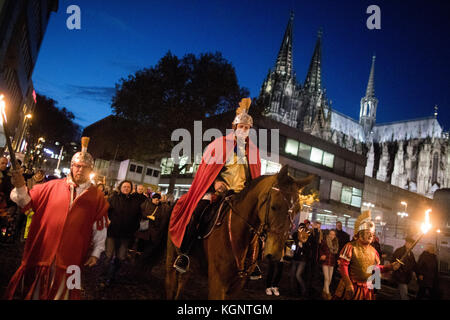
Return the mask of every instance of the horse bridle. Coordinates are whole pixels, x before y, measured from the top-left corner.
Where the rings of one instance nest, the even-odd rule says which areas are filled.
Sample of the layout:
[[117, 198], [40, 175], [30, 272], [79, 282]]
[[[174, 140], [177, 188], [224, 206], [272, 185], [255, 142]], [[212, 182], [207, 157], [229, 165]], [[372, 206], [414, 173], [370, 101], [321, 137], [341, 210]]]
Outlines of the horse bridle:
[[[256, 264], [256, 247], [258, 243], [255, 238], [256, 236], [261, 240], [263, 248], [265, 243], [268, 233], [282, 234], [284, 232], [278, 232], [270, 229], [269, 217], [270, 209], [270, 202], [272, 191], [280, 192], [283, 197], [284, 201], [288, 204], [288, 211], [287, 215], [290, 221], [291, 228], [293, 224], [293, 220], [291, 214], [295, 206], [295, 202], [292, 198], [290, 202], [281, 190], [273, 184], [267, 196], [264, 200], [259, 207], [260, 208], [266, 203], [266, 212], [264, 218], [264, 223], [260, 226], [258, 228], [253, 225], [245, 218], [239, 214], [239, 211], [234, 208], [231, 202], [231, 196], [226, 197], [225, 200], [230, 207], [230, 211], [228, 225], [229, 240], [230, 240], [232, 250], [236, 263], [238, 270], [238, 274], [240, 277], [244, 277], [248, 275], [248, 270], [252, 265]], [[253, 251], [252, 262], [246, 269], [245, 266], [241, 266], [240, 260], [236, 252], [234, 245], [231, 228], [231, 218], [233, 213], [242, 219], [249, 227], [250, 231], [252, 231], [255, 235], [251, 242], [254, 242], [255, 247]]]

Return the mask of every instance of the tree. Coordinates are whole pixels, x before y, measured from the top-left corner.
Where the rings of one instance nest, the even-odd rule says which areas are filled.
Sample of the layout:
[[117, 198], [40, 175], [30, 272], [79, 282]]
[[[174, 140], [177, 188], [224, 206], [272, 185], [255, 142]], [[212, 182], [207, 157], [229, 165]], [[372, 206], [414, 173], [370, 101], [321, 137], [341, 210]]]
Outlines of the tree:
[[[130, 142], [134, 145], [134, 156], [143, 160], [152, 155], [169, 154], [176, 143], [171, 141], [171, 135], [174, 130], [193, 126], [193, 122], [236, 109], [241, 98], [249, 96], [248, 90], [239, 86], [234, 68], [220, 53], [206, 53], [199, 56], [188, 54], [181, 59], [169, 52], [153, 67], [141, 70], [116, 84], [116, 93], [113, 99], [112, 108], [115, 115], [133, 122], [135, 126], [129, 130], [142, 133]], [[175, 176], [183, 169], [176, 165], [171, 176]], [[169, 193], [173, 190], [174, 179], [170, 180]]]
[[43, 95], [37, 94], [36, 97], [36, 105], [33, 114], [32, 123], [29, 130], [28, 140], [30, 141], [30, 147], [26, 148], [29, 150], [33, 148], [37, 144], [40, 137], [44, 137], [45, 141], [44, 147], [54, 148], [56, 142], [58, 142], [60, 146], [68, 146], [64, 149], [70, 150], [69, 145], [73, 142], [79, 143], [80, 139], [80, 126], [74, 122], [75, 117], [73, 113], [64, 108], [61, 109], [57, 107], [57, 102], [54, 100]]

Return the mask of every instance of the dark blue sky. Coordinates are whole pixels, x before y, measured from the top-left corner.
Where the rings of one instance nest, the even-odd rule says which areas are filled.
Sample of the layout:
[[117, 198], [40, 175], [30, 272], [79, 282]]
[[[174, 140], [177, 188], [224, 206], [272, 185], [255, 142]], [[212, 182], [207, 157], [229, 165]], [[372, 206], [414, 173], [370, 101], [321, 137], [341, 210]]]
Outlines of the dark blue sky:
[[[450, 7], [447, 1], [367, 1], [361, 0], [347, 1], [325, 0], [307, 1], [245, 0], [235, 1], [213, 0], [168, 1], [144, 0], [125, 1], [75, 0], [60, 0], [59, 11], [52, 15], [33, 76], [36, 91], [58, 101], [60, 107], [66, 107], [75, 114], [77, 123], [84, 127], [110, 114], [110, 107], [115, 85], [119, 80], [141, 68], [153, 66], [169, 50], [180, 57], [187, 53], [219, 52], [234, 65], [240, 85], [249, 89], [252, 97], [257, 96], [268, 71], [274, 64], [288, 20], [290, 10], [294, 9], [294, 67], [299, 81], [303, 83], [312, 54], [319, 28], [323, 28], [322, 69], [323, 84], [335, 109], [355, 119], [359, 118], [360, 100], [364, 95], [369, 74], [372, 54], [376, 53], [375, 92], [378, 99], [377, 123], [381, 123], [429, 116], [433, 115], [435, 104], [439, 106], [439, 121], [447, 132], [450, 128], [450, 53], [448, 16]], [[366, 28], [367, 6], [377, 4], [381, 10], [381, 30], [370, 30]], [[81, 9], [81, 30], [67, 30], [67, 6], [77, 4]]]

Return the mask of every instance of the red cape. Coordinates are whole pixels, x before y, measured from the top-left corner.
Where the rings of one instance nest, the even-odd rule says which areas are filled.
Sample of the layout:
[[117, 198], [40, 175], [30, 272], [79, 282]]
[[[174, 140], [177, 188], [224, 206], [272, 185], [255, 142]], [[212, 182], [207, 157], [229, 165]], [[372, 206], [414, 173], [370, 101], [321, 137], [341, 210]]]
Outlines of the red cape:
[[[235, 141], [233, 132], [225, 136], [221, 137], [215, 140], [208, 145], [202, 159], [201, 163], [190, 188], [189, 191], [178, 200], [172, 212], [170, 220], [169, 231], [172, 241], [176, 247], [180, 248], [186, 228], [198, 203], [219, 174], [225, 163], [228, 155], [234, 154]], [[261, 174], [261, 165], [258, 147], [248, 138], [246, 145], [246, 153], [252, 179], [258, 178]]]
[[[66, 179], [57, 179], [44, 184], [35, 185], [29, 192], [31, 199], [30, 203], [22, 210], [27, 211], [30, 207], [35, 211], [30, 228], [20, 267], [13, 276], [6, 291], [6, 299], [12, 299], [19, 283], [24, 282], [24, 299], [31, 299], [40, 279], [40, 299], [54, 299], [61, 282], [70, 274], [66, 273], [68, 266], [74, 265], [82, 268], [87, 259], [88, 251], [91, 243], [94, 223], [97, 222], [97, 228], [101, 231], [105, 226], [102, 221], [107, 221], [107, 213], [109, 205], [102, 194], [96, 187], [92, 186], [76, 198], [69, 211], [70, 197], [70, 189]], [[74, 289], [69, 292], [69, 299], [76, 299], [80, 297], [79, 290]], [[51, 283], [51, 267], [54, 262], [56, 269], [53, 283]]]

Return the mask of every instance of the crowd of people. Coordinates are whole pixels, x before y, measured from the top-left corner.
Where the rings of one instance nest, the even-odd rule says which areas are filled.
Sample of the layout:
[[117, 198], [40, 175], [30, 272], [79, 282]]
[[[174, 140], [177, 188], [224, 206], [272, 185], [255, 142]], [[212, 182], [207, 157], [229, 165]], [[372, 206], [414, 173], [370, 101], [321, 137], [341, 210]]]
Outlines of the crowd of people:
[[[351, 243], [350, 235], [343, 230], [342, 222], [336, 221], [336, 229], [321, 229], [321, 222], [305, 220], [291, 234], [287, 243], [286, 251], [282, 260], [277, 262], [269, 261], [266, 276], [266, 295], [280, 296], [280, 290], [279, 285], [283, 275], [284, 266], [289, 263], [290, 269], [288, 273], [290, 288], [290, 294], [309, 299], [316, 299], [320, 294], [322, 299], [327, 300], [332, 299], [338, 283], [341, 278], [338, 263], [342, 250], [347, 243]], [[388, 262], [393, 263], [401, 259], [403, 263], [399, 269], [393, 271], [390, 278], [393, 284], [397, 286], [398, 294], [396, 299], [409, 300], [411, 295], [410, 290], [411, 280], [417, 280], [418, 288], [415, 298], [419, 300], [424, 299], [440, 299], [438, 277], [438, 261], [433, 244], [427, 244], [417, 261], [412, 251], [405, 254], [412, 246], [414, 239], [408, 236], [405, 240], [405, 245], [395, 250]], [[384, 265], [384, 261], [387, 255], [382, 252], [379, 238], [375, 236], [371, 244], [378, 254], [380, 261], [380, 265]], [[322, 288], [321, 294], [315, 288]]]
[[132, 181], [124, 180], [114, 189], [110, 190], [100, 183], [97, 186], [104, 194], [109, 204], [108, 214], [109, 222], [105, 244], [106, 263], [103, 282], [102, 284], [109, 286], [115, 281], [118, 272], [122, 264], [129, 258], [135, 262], [137, 257], [141, 265], [146, 265], [150, 264], [153, 257], [161, 247], [162, 242], [166, 236], [172, 202], [167, 195], [152, 191], [149, 187], [146, 192], [144, 185], [135, 185]]

